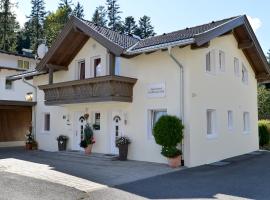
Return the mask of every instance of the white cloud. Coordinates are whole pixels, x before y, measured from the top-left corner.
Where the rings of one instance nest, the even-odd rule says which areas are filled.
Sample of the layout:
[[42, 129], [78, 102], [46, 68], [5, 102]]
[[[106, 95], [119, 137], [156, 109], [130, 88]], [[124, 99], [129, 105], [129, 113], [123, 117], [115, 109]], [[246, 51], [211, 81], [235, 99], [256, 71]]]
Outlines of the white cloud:
[[16, 5], [12, 10], [16, 15], [16, 18], [22, 28], [24, 25], [24, 24], [27, 20], [26, 14], [22, 11], [24, 10], [20, 10], [20, 5], [19, 5], [16, 0], [11, 0], [11, 2], [16, 4], [17, 3], [17, 7]]
[[259, 18], [255, 17], [247, 16], [248, 19], [255, 33], [262, 25], [262, 22]]

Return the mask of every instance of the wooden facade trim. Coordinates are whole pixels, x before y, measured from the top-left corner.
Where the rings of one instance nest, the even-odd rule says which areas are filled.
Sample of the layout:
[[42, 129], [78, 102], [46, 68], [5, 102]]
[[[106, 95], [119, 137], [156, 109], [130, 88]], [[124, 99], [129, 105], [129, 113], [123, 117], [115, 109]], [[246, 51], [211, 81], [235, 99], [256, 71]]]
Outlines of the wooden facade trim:
[[18, 106], [31, 107], [36, 105], [36, 102], [20, 101], [4, 100], [0, 100], [0, 106]]
[[133, 94], [133, 87], [136, 83], [137, 79], [127, 77], [117, 76], [109, 75], [111, 76], [106, 76], [91, 78], [88, 79], [71, 81], [52, 84], [39, 86], [39, 89], [43, 90], [45, 94], [45, 104], [48, 105], [71, 104], [76, 103], [99, 102], [111, 101], [128, 102], [132, 102]]

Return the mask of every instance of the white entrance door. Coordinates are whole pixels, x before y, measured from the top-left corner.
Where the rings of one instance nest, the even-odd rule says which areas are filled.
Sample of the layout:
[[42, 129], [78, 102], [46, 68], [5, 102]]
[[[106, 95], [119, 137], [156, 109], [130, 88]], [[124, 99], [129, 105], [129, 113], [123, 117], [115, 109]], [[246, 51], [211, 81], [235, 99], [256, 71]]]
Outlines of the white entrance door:
[[112, 125], [111, 142], [111, 153], [114, 154], [119, 154], [118, 149], [115, 144], [115, 142], [116, 138], [123, 135], [123, 120], [122, 113], [119, 111], [113, 111], [112, 114]]
[[76, 126], [74, 142], [74, 148], [72, 149], [76, 150], [83, 151], [84, 149], [80, 147], [80, 143], [84, 138], [84, 130], [86, 123], [86, 121], [84, 117], [84, 113], [83, 112], [79, 112], [75, 114], [75, 126]]

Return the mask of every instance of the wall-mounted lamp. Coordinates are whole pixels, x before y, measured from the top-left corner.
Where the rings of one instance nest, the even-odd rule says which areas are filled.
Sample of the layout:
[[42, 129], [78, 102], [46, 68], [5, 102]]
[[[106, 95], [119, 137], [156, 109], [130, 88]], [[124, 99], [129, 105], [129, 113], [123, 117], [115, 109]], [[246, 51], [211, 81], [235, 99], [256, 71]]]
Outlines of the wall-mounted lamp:
[[25, 100], [30, 102], [33, 101], [33, 93], [32, 92], [28, 92], [25, 96]]

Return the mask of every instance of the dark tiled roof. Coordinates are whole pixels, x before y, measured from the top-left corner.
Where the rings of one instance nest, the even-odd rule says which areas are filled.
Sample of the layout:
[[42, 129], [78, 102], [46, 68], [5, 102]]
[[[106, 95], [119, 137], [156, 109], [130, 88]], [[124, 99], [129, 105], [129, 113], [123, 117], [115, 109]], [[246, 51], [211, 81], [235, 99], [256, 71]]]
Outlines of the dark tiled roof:
[[109, 40], [118, 45], [124, 49], [126, 49], [137, 43], [139, 40], [139, 39], [123, 34], [119, 34], [121, 33], [116, 32], [104, 27], [98, 26], [95, 24], [91, 22], [86, 20], [81, 20], [85, 23], [91, 28], [96, 31], [100, 34], [105, 37]]
[[192, 38], [197, 34], [199, 34], [205, 32], [209, 30], [217, 27], [233, 19], [238, 18], [236, 17], [233, 17], [229, 18], [217, 21], [213, 21], [213, 22], [197, 26], [183, 29], [178, 31], [173, 32], [157, 36], [152, 37], [142, 40], [136, 45], [131, 49], [133, 50], [137, 50], [143, 48], [172, 42], [179, 41]]
[[12, 52], [9, 52], [4, 50], [0, 50], [0, 53], [11, 55], [23, 57], [33, 59], [35, 58], [34, 55], [25, 55]]

